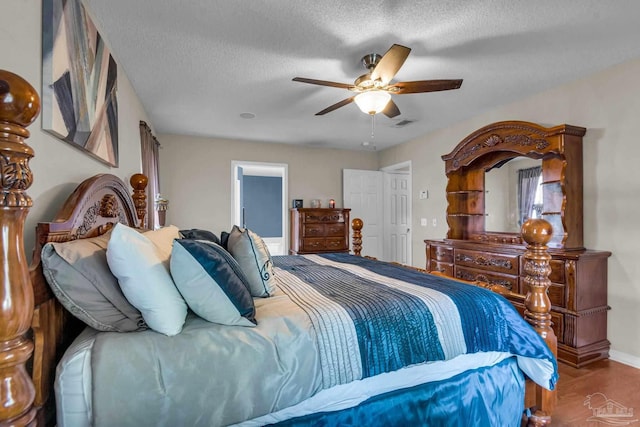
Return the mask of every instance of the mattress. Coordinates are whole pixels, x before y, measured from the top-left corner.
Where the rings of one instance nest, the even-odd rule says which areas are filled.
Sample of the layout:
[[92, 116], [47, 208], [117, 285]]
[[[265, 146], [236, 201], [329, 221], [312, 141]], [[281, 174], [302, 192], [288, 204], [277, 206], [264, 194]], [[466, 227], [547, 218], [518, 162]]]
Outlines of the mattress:
[[[486, 352], [482, 353], [461, 355], [449, 361], [440, 361], [412, 366], [396, 371], [382, 374], [323, 390], [312, 397], [288, 408], [237, 424], [240, 427], [251, 427], [280, 422], [285, 420], [318, 412], [335, 411], [353, 407], [374, 396], [394, 390], [410, 387], [428, 382], [445, 380], [468, 370], [494, 365], [512, 356], [508, 353], [498, 352]], [[58, 365], [55, 386], [57, 425], [61, 427], [90, 427], [92, 423], [91, 391], [93, 387], [91, 369], [91, 354], [97, 331], [87, 327], [76, 339], [65, 353]]]

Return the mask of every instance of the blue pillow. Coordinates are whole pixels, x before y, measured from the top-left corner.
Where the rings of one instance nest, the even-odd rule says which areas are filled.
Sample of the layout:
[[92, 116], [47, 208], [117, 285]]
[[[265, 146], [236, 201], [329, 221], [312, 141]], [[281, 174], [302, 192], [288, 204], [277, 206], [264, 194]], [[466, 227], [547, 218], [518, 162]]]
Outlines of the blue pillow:
[[217, 244], [221, 244], [220, 239], [212, 232], [207, 230], [197, 229], [187, 229], [179, 231], [183, 238], [189, 239], [200, 240], [204, 240], [212, 242]]
[[247, 286], [245, 278], [237, 263], [229, 253], [222, 247], [212, 242], [187, 239], [182, 239], [174, 241], [170, 262], [170, 271], [176, 286], [192, 311], [209, 322], [227, 325], [253, 326], [257, 324], [255, 317], [255, 305]]

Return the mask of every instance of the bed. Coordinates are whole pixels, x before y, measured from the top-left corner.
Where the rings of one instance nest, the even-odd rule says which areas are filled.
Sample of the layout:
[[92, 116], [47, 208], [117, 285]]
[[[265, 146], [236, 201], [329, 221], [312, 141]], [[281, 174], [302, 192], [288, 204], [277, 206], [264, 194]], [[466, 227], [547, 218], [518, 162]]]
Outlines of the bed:
[[[45, 279], [42, 248], [77, 243], [139, 235], [143, 179], [133, 178], [135, 202], [123, 181], [108, 173], [87, 179], [75, 190], [52, 222], [38, 224], [32, 267], [25, 266], [22, 227], [29, 204], [25, 191], [31, 183], [30, 170], [24, 181], [11, 187], [4, 168], [5, 204], [2, 217], [5, 295], [0, 326], [4, 364], [1, 419], [18, 425], [55, 423], [56, 406], [59, 425], [428, 425], [519, 425], [523, 419], [530, 425], [549, 425], [555, 400], [553, 390], [557, 377], [554, 336], [550, 326], [548, 288], [549, 260], [545, 245], [552, 231], [544, 221], [529, 221], [522, 235], [529, 245], [525, 263], [532, 292], [527, 298], [526, 323], [499, 293], [505, 290], [448, 279], [412, 268], [345, 254], [271, 257], [270, 283], [261, 298], [237, 298], [231, 326], [207, 321], [206, 307], [191, 305], [180, 330], [163, 334], [151, 329], [149, 318], [142, 329], [124, 333], [84, 327], [82, 310], [66, 310], [65, 294]], [[32, 104], [36, 92], [16, 76], [2, 71], [0, 78], [0, 96], [12, 95], [11, 110], [0, 108], [0, 121], [11, 124], [0, 137], [13, 143], [0, 146], [4, 156], [27, 168], [32, 153], [24, 143], [25, 127], [38, 115]], [[171, 240], [170, 269], [182, 258], [214, 248], [219, 258], [228, 255], [201, 239]], [[122, 324], [138, 325], [140, 316], [134, 312], [121, 316]], [[354, 242], [357, 254], [361, 222], [354, 220]]]

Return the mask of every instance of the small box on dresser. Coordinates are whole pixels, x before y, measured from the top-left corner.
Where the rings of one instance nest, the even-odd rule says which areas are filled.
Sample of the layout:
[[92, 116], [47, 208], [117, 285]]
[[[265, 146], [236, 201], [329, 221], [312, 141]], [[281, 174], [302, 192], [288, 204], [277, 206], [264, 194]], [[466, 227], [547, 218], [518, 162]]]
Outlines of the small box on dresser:
[[314, 208], [292, 208], [290, 212], [290, 254], [302, 254], [336, 252], [349, 252], [349, 217], [350, 209]]

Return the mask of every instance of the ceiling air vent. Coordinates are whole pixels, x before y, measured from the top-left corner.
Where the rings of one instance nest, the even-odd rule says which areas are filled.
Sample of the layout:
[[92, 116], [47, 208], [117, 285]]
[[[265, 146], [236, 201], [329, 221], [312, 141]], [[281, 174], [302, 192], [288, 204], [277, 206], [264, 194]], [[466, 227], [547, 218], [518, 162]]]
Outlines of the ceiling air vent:
[[405, 127], [407, 125], [414, 122], [413, 120], [409, 120], [405, 119], [395, 123], [392, 127], [397, 128]]

